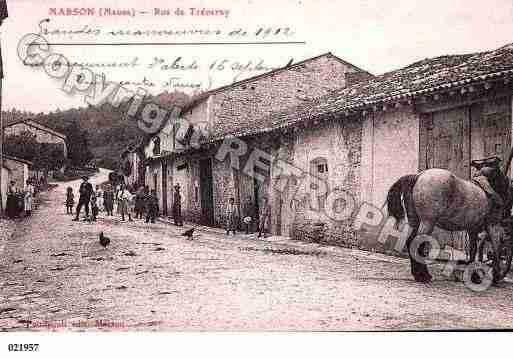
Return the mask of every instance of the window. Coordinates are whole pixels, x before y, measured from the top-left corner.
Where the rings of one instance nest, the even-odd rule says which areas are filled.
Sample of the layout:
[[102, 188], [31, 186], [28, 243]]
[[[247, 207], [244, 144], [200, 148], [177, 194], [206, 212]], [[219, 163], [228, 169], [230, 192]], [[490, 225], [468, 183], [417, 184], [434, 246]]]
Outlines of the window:
[[160, 146], [160, 142], [161, 142], [159, 137], [155, 137], [153, 141], [154, 145], [153, 150], [153, 154], [156, 156], [160, 155], [161, 150]]
[[327, 163], [322, 163], [317, 165], [317, 170], [318, 174], [323, 174], [328, 172], [328, 168]]

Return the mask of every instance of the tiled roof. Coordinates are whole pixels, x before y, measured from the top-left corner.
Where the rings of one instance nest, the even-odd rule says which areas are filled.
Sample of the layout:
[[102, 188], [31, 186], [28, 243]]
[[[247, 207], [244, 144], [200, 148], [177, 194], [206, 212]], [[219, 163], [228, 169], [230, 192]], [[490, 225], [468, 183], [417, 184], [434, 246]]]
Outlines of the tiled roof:
[[239, 128], [231, 132], [217, 135], [208, 142], [218, 141], [227, 135], [246, 136], [270, 131], [289, 126], [295, 123], [308, 120], [330, 114], [335, 114], [356, 109], [371, 108], [375, 105], [414, 97], [455, 87], [459, 87], [481, 81], [513, 75], [513, 44], [509, 44], [496, 50], [471, 54], [442, 56], [416, 62], [404, 68], [384, 74], [348, 87], [333, 91], [329, 94], [292, 108], [286, 109], [267, 117], [261, 118], [243, 128]]

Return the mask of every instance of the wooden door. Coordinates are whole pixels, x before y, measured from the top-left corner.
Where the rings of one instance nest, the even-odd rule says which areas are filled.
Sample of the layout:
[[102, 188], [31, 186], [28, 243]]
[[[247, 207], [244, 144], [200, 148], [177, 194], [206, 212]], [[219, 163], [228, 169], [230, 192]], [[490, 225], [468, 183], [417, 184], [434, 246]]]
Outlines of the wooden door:
[[503, 162], [507, 160], [510, 152], [511, 144], [511, 124], [509, 111], [505, 110], [498, 110], [497, 112], [483, 113], [481, 117], [481, 132], [483, 137], [484, 157], [499, 156]]
[[447, 169], [456, 175], [461, 178], [470, 178], [470, 117], [468, 108], [459, 108], [434, 113], [424, 118], [421, 124], [421, 129], [425, 136], [425, 148], [421, 148], [421, 160], [420, 169], [439, 168]]
[[167, 216], [168, 215], [167, 194], [168, 169], [167, 162], [163, 161], [162, 164], [162, 211], [163, 215]]
[[212, 163], [211, 159], [205, 159], [200, 161], [200, 181], [201, 203], [202, 214], [203, 224], [209, 226], [213, 225], [214, 221], [213, 191], [212, 172]]

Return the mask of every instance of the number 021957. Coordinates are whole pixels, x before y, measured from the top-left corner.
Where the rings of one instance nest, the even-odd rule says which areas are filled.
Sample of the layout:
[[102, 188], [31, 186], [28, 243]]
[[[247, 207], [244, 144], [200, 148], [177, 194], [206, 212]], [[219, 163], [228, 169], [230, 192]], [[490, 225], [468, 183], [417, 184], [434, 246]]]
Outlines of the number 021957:
[[39, 351], [39, 344], [8, 344], [8, 351], [11, 352], [35, 352]]

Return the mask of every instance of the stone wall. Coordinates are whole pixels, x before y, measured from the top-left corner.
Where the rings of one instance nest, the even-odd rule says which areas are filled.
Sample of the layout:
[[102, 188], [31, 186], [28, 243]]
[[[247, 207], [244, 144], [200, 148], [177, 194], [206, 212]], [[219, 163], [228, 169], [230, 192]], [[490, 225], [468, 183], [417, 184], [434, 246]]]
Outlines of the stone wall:
[[225, 215], [229, 198], [236, 196], [235, 185], [234, 181], [233, 170], [230, 166], [228, 159], [222, 162], [218, 161], [214, 159], [212, 163], [213, 181], [213, 191], [214, 213], [214, 225], [218, 227], [223, 227], [226, 222], [226, 217]]
[[[350, 203], [359, 203], [361, 146], [362, 126], [359, 120], [351, 120], [345, 119], [332, 121], [326, 124], [296, 132], [295, 142], [292, 151], [287, 156], [294, 166], [302, 170], [304, 174], [290, 183], [285, 192], [278, 198], [273, 198], [274, 203], [279, 202], [281, 206], [281, 233], [289, 232], [292, 238], [351, 246], [355, 244], [356, 238], [351, 228], [351, 213], [357, 208]], [[327, 199], [330, 193], [342, 194], [351, 200], [346, 202], [340, 198], [332, 203], [329, 210]], [[315, 187], [318, 180], [308, 174], [324, 179], [327, 191], [316, 192]], [[338, 214], [347, 208], [353, 208], [343, 221]], [[328, 172], [319, 173], [318, 163], [326, 163]]]

